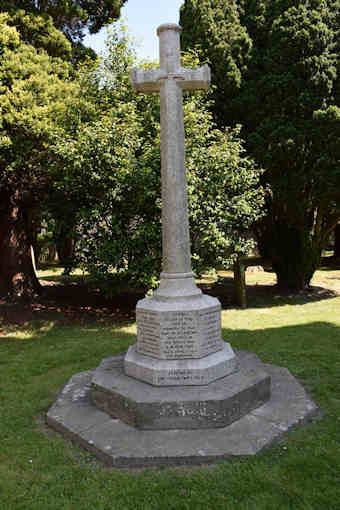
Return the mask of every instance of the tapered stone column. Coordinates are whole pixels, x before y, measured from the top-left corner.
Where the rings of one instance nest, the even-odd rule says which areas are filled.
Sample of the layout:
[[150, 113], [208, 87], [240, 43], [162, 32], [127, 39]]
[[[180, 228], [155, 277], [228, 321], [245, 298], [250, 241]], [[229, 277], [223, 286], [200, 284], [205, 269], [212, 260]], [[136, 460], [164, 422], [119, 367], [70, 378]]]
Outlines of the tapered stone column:
[[136, 308], [137, 326], [137, 343], [130, 348], [125, 358], [125, 370], [126, 374], [157, 386], [182, 385], [202, 385], [207, 384], [236, 370], [236, 358], [230, 346], [221, 340], [221, 306], [217, 299], [203, 294], [196, 285], [191, 267], [186, 175], [182, 94], [184, 90], [207, 89], [210, 84], [210, 68], [206, 65], [198, 69], [182, 68], [180, 62], [180, 35], [181, 29], [178, 25], [166, 24], [159, 27], [157, 33], [160, 40], [160, 69], [154, 70], [134, 69], [131, 77], [135, 92], [151, 93], [156, 92], [160, 93], [161, 110], [161, 158], [163, 269], [161, 274], [159, 287], [152, 296], [139, 301]]

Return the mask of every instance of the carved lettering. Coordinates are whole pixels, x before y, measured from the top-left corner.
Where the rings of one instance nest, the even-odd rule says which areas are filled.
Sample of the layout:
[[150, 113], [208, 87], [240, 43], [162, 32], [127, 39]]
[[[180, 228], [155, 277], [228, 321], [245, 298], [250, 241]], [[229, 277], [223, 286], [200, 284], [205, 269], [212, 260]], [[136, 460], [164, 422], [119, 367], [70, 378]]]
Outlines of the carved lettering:
[[220, 311], [218, 307], [205, 311], [200, 311], [200, 318], [202, 341], [201, 348], [203, 353], [210, 353], [222, 349], [223, 345], [221, 341], [221, 326]]
[[158, 312], [141, 310], [137, 310], [136, 314], [137, 324], [137, 349], [140, 353], [159, 358], [160, 356], [160, 317]]
[[181, 383], [184, 382], [187, 384], [191, 382], [196, 385], [200, 382], [204, 382], [204, 375], [195, 374], [192, 370], [180, 370], [182, 369], [173, 370], [169, 369], [165, 375], [160, 375], [157, 380], [164, 385], [169, 384], [180, 381]]
[[137, 310], [137, 330], [138, 334], [137, 345], [138, 352], [153, 357], [160, 359], [190, 359], [199, 358], [222, 349], [220, 314], [219, 306], [205, 311], [171, 311], [164, 313], [145, 310]]
[[162, 347], [163, 356], [167, 359], [182, 359], [197, 357], [197, 352], [199, 337], [197, 312], [184, 312], [169, 312], [164, 316], [161, 329]]

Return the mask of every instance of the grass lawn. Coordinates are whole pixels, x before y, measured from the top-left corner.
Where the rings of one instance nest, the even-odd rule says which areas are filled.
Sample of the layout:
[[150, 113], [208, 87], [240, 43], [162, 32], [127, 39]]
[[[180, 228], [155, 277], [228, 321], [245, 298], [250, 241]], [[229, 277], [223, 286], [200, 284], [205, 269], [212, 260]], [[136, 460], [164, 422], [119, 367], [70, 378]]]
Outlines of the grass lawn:
[[[212, 466], [163, 469], [119, 470], [105, 468], [90, 455], [48, 429], [44, 423], [44, 415], [68, 379], [75, 373], [96, 367], [105, 356], [123, 351], [135, 341], [136, 328], [133, 322], [110, 324], [98, 321], [84, 323], [64, 324], [54, 320], [34, 320], [18, 326], [0, 322], [0, 510], [156, 510], [160, 509], [193, 510], [253, 510], [340, 510], [340, 295], [314, 293], [310, 296], [277, 296], [273, 291], [252, 301], [246, 311], [227, 306], [222, 312], [223, 336], [233, 347], [256, 352], [263, 361], [284, 366], [300, 379], [323, 411], [323, 417], [309, 425], [291, 432], [284, 441], [254, 457], [222, 462]], [[318, 271], [312, 284], [337, 290], [340, 284], [340, 271]], [[247, 275], [247, 282], [252, 286], [270, 285], [274, 281], [271, 274], [260, 272]], [[49, 274], [39, 275], [49, 279]]]

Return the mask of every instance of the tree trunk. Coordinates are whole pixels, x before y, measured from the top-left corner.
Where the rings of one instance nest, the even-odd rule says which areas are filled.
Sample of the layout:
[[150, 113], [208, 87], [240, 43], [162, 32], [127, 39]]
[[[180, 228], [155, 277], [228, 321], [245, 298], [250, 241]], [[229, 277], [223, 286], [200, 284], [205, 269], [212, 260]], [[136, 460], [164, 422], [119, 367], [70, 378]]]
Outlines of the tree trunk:
[[275, 221], [269, 226], [268, 222], [265, 229], [259, 229], [259, 248], [262, 256], [266, 256], [271, 259], [273, 270], [276, 274], [277, 278], [277, 285], [280, 290], [287, 291], [297, 292], [308, 288], [311, 280], [315, 271], [319, 267], [321, 256], [321, 245], [317, 241], [313, 239], [309, 232], [280, 221]]
[[337, 224], [334, 231], [334, 258], [336, 259], [340, 259], [340, 224]]
[[56, 244], [59, 261], [60, 261], [61, 265], [65, 266], [72, 260], [74, 249], [74, 238], [70, 237], [68, 237], [61, 239], [60, 237], [56, 242]]
[[39, 265], [39, 260], [41, 252], [41, 244], [38, 240], [38, 235], [41, 229], [41, 225], [40, 216], [38, 215], [31, 214], [28, 219], [28, 223], [30, 228], [30, 242], [32, 247], [33, 253], [32, 259], [34, 268]]
[[233, 267], [234, 277], [233, 281], [234, 287], [234, 296], [236, 304], [242, 308], [247, 308], [247, 303], [246, 280], [245, 276], [246, 268], [242, 262], [238, 255]]
[[28, 216], [27, 212], [20, 204], [16, 203], [14, 198], [6, 199], [6, 209], [3, 201], [2, 204], [0, 218], [0, 296], [9, 298], [14, 300], [23, 299], [30, 299], [41, 292], [41, 286], [36, 276], [32, 261], [31, 252], [31, 246], [29, 233]]
[[74, 228], [73, 223], [66, 224], [61, 221], [58, 229], [56, 234], [55, 232], [55, 240], [58, 257], [60, 263], [64, 268], [64, 274], [68, 274], [71, 272], [74, 262], [73, 258], [75, 245]]

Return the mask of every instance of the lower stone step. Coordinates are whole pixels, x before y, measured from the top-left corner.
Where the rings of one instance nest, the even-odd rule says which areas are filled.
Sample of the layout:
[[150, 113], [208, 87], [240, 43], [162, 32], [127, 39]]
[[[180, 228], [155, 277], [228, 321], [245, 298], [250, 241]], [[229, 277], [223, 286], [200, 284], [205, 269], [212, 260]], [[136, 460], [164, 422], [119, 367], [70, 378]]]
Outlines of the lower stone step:
[[[130, 426], [119, 419], [111, 417], [94, 405], [90, 398], [91, 386], [95, 371], [91, 370], [74, 375], [63, 389], [57, 400], [48, 411], [46, 418], [47, 424], [60, 433], [66, 438], [73, 441], [94, 454], [109, 467], [130, 467], [163, 466], [186, 464], [202, 464], [235, 457], [254, 455], [274, 442], [281, 439], [283, 435], [292, 428], [302, 425], [321, 414], [319, 409], [306, 393], [299, 381], [285, 368], [273, 365], [263, 364], [255, 354], [244, 351], [236, 351], [241, 370], [260, 370], [271, 376], [271, 396], [267, 402], [226, 427], [219, 428], [155, 430], [145, 430]], [[124, 357], [117, 356], [111, 363], [121, 366]]]

